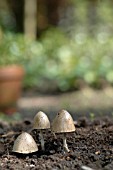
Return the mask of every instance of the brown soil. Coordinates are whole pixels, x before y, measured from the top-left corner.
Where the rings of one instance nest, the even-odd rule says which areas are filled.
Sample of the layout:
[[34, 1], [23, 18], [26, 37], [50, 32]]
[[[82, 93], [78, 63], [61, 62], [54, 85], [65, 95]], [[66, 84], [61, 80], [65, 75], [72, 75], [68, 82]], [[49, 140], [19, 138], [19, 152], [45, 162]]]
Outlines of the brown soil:
[[[69, 153], [64, 153], [62, 146], [62, 135], [57, 135], [56, 137], [52, 134], [50, 130], [44, 133], [46, 152], [41, 151], [38, 132], [29, 130], [32, 128], [32, 122], [29, 120], [24, 120], [23, 122], [13, 123], [8, 124], [5, 122], [0, 122], [0, 137], [1, 135], [0, 142], [0, 169], [5, 170], [9, 169], [12, 170], [27, 170], [31, 169], [36, 170], [77, 170], [82, 170], [90, 168], [89, 170], [93, 169], [98, 170], [113, 170], [113, 120], [107, 117], [107, 118], [93, 120], [92, 122], [86, 118], [82, 118], [75, 122], [76, 129], [75, 133], [71, 133], [67, 134], [67, 141], [70, 151]], [[22, 131], [27, 131], [32, 135], [39, 146], [39, 151], [28, 155], [17, 154], [12, 152], [12, 148], [14, 143], [14, 141], [17, 137]]]

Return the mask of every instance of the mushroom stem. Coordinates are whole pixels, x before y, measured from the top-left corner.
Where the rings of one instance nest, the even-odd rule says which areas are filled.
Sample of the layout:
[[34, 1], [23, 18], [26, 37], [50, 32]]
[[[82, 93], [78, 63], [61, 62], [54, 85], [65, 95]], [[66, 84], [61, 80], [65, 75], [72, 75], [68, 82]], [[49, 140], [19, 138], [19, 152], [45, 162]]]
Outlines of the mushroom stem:
[[70, 150], [69, 151], [66, 139], [66, 134], [64, 132], [63, 137], [63, 145], [64, 151], [69, 152]]
[[41, 129], [39, 135], [40, 137], [41, 147], [44, 152], [45, 150], [45, 142], [43, 137], [43, 133]]

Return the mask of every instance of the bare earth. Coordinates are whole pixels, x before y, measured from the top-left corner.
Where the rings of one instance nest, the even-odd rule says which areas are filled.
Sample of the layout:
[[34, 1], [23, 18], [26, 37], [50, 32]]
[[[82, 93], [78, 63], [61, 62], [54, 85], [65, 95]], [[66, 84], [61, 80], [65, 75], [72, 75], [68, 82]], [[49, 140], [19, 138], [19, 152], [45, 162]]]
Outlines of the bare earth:
[[[62, 135], [56, 135], [56, 139], [51, 130], [45, 131], [44, 135], [45, 143], [45, 152], [41, 150], [39, 139], [39, 133], [35, 131], [29, 131], [32, 127], [32, 121], [26, 121], [8, 124], [0, 121], [0, 169], [3, 170], [41, 170], [113, 170], [113, 120], [109, 119], [96, 119], [91, 122], [87, 119], [78, 119], [76, 123], [75, 121], [76, 130], [75, 132], [67, 134], [67, 141], [70, 151], [69, 153], [64, 153], [62, 145]], [[12, 152], [14, 141], [17, 137], [22, 131], [28, 132], [32, 135], [36, 142], [40, 150], [31, 154], [18, 154]]]

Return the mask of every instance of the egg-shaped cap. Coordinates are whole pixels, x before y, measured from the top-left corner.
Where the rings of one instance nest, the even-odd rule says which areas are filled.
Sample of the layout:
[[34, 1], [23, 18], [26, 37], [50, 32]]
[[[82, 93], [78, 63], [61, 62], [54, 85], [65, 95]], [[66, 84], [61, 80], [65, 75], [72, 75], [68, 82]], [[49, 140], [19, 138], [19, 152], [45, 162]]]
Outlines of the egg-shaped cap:
[[34, 129], [49, 129], [50, 127], [50, 122], [47, 116], [44, 112], [40, 111], [35, 115], [34, 119], [33, 128]]
[[65, 110], [61, 110], [56, 116], [52, 123], [52, 127], [51, 127], [53, 132], [58, 133], [62, 133], [71, 132], [75, 131], [75, 128], [73, 120], [70, 114]]
[[38, 151], [38, 148], [36, 143], [33, 138], [29, 133], [25, 132], [24, 132], [18, 136], [14, 143], [13, 148], [13, 152], [21, 153], [26, 154], [27, 154]]

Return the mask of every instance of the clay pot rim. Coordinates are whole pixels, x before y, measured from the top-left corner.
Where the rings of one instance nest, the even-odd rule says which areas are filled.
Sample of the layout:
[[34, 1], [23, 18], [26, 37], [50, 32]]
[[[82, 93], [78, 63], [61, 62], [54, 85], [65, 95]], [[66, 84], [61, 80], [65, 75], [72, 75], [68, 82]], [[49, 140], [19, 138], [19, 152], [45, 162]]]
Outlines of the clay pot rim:
[[24, 75], [25, 72], [23, 66], [19, 65], [8, 65], [6, 66], [1, 66], [0, 69], [0, 81], [2, 81], [10, 79], [10, 80], [12, 79], [16, 80], [14, 79], [22, 79]]

